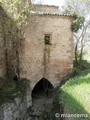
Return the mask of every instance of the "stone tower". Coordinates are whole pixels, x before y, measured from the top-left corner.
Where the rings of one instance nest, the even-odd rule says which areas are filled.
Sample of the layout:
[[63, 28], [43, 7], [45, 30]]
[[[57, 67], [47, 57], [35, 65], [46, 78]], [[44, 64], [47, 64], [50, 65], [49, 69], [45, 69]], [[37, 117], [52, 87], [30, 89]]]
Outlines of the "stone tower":
[[73, 19], [72, 16], [65, 14], [61, 14], [57, 6], [39, 5], [40, 6], [36, 6], [36, 10], [33, 10], [31, 11], [32, 13], [31, 17], [30, 22], [25, 32], [25, 39], [23, 42], [23, 51], [21, 55], [20, 66], [20, 74], [21, 78], [26, 78], [30, 80], [31, 82], [31, 90], [37, 83], [37, 82], [43, 78], [44, 78], [51, 82], [51, 83], [54, 87], [58, 86], [61, 80], [72, 71], [73, 63], [73, 36], [70, 27]]

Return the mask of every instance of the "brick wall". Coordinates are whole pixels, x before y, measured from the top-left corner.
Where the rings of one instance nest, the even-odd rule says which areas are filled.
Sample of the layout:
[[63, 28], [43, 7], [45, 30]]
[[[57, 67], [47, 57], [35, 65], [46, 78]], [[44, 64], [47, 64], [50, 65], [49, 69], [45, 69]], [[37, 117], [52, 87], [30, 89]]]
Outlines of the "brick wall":
[[[64, 77], [71, 72], [73, 65], [73, 38], [72, 33], [70, 29], [71, 24], [72, 20], [72, 17], [68, 16], [60, 15], [52, 15], [54, 14], [49, 15], [41, 14], [43, 15], [36, 14], [38, 15], [33, 14], [35, 15], [32, 15], [29, 23], [25, 32], [24, 36], [23, 37], [22, 35], [22, 40], [20, 45], [18, 45], [19, 55], [20, 70], [20, 74], [21, 78], [26, 78], [30, 80], [31, 82], [31, 87], [33, 88], [38, 81], [43, 78], [45, 78], [49, 80], [52, 84], [53, 86], [57, 86], [59, 84], [63, 77]], [[0, 46], [0, 76], [2, 76], [5, 74], [6, 66], [6, 61], [9, 61], [8, 62], [8, 71], [9, 75], [13, 75], [15, 74], [15, 70], [17, 67], [17, 63], [16, 53], [17, 43], [19, 39], [18, 40], [18, 36], [13, 36], [13, 29], [12, 29], [10, 29], [10, 34], [7, 35], [9, 36], [4, 36], [7, 38], [5, 39], [7, 42], [11, 41], [11, 47], [8, 47], [11, 49], [7, 49], [7, 60], [5, 58], [5, 49], [3, 50], [2, 51]], [[50, 39], [51, 45], [45, 45], [44, 42], [44, 38], [45, 34], [50, 34]], [[3, 34], [1, 35], [2, 32], [0, 32], [0, 41], [3, 45], [4, 44], [5, 40], [1, 37]], [[13, 28], [13, 23], [11, 19], [11, 24], [12, 28]], [[0, 18], [2, 19], [2, 17], [0, 14]], [[2, 27], [2, 23], [0, 25], [0, 27]], [[55, 10], [57, 8], [56, 6]], [[1, 11], [0, 11], [1, 13], [3, 12]], [[1, 23], [2, 21], [1, 20], [0, 21]], [[15, 47], [14, 45], [15, 43]]]
[[[71, 21], [72, 23], [72, 18], [67, 16], [63, 16], [47, 15], [33, 15], [31, 18], [30, 24], [29, 24], [25, 33], [25, 40], [23, 44], [24, 44], [23, 51], [21, 55], [20, 69], [21, 71], [21, 77], [24, 77], [31, 80], [31, 83], [32, 89], [36, 83], [41, 79], [44, 77], [50, 81], [54, 86], [57, 86], [60, 82], [64, 76], [71, 72], [73, 65], [73, 44], [72, 33], [70, 29]], [[49, 57], [47, 51], [45, 51], [44, 36], [46, 34], [50, 34], [51, 36], [51, 45], [46, 47], [50, 50]]]

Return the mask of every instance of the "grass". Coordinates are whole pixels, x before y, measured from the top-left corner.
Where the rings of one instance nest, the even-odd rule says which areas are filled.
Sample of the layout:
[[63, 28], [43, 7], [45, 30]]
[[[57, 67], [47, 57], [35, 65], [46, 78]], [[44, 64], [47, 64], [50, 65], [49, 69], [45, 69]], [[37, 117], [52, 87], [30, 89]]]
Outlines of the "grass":
[[19, 82], [16, 83], [14, 80], [8, 79], [0, 78], [0, 105], [1, 105], [5, 103], [10, 102], [16, 98], [16, 97], [20, 97], [24, 95], [26, 91], [27, 80], [24, 79], [19, 81]]
[[71, 114], [87, 114], [88, 116], [88, 118], [84, 117], [83, 118], [81, 117], [73, 118], [73, 120], [90, 120], [90, 70], [89, 68], [80, 72], [82, 73], [81, 76], [79, 76], [69, 79], [64, 85], [59, 88], [60, 94], [59, 93], [60, 101], [66, 110]]

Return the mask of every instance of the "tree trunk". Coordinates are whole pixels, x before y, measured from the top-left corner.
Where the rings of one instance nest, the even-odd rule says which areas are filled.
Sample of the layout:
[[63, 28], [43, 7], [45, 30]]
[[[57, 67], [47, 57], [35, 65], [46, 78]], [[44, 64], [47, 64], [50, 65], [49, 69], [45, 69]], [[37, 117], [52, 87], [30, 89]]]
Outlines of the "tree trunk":
[[81, 63], [83, 58], [83, 44], [80, 51], [79, 63]]
[[78, 65], [78, 46], [76, 42], [75, 51], [75, 65]]

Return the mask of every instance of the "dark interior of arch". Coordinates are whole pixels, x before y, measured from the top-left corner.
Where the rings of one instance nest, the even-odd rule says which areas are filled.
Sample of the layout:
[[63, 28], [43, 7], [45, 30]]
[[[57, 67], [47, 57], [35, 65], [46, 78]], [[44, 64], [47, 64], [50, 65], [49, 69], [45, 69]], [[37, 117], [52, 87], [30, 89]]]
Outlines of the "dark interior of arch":
[[36, 97], [38, 95], [45, 95], [49, 96], [49, 94], [51, 94], [53, 90], [54, 87], [53, 86], [47, 79], [43, 78], [35, 85], [35, 86], [32, 91], [32, 97]]

